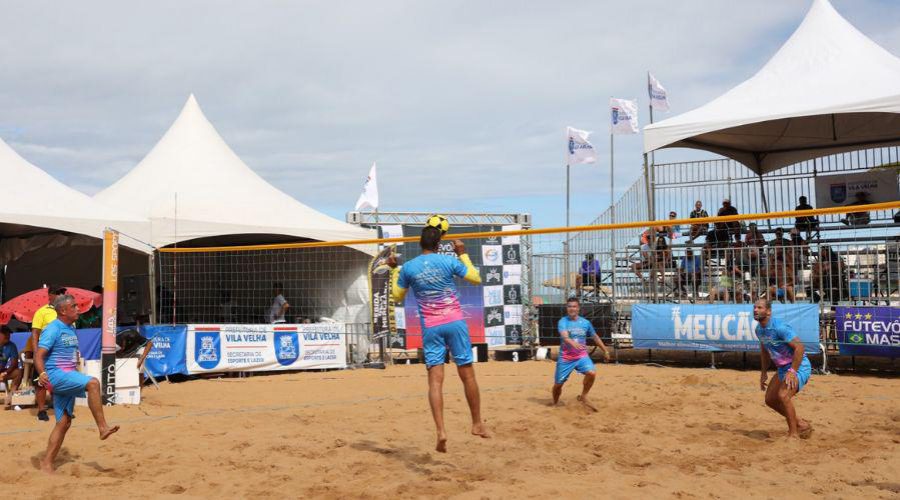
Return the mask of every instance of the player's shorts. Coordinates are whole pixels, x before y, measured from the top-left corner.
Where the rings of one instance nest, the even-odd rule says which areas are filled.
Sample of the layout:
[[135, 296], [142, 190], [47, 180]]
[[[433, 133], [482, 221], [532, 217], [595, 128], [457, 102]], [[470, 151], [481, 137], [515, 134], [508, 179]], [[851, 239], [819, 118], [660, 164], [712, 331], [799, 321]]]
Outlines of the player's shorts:
[[465, 320], [460, 320], [424, 329], [423, 340], [423, 348], [427, 368], [443, 364], [446, 358], [448, 345], [454, 361], [457, 366], [463, 366], [473, 363], [472, 348], [467, 326]]
[[52, 392], [53, 398], [53, 405], [57, 421], [61, 419], [65, 413], [74, 418], [74, 409], [75, 399], [79, 397], [85, 397], [85, 389], [87, 385], [93, 378], [77, 371], [62, 372], [64, 371], [54, 370], [52, 374], [48, 373], [50, 379], [50, 383], [47, 388]]
[[[808, 381], [811, 375], [811, 364], [808, 359], [805, 356], [797, 372], [798, 386], [797, 392], [801, 391]], [[791, 366], [791, 363], [778, 368], [778, 376], [781, 381], [784, 382], [786, 374]]]
[[555, 384], [563, 384], [568, 378], [573, 370], [577, 370], [579, 374], [584, 374], [595, 371], [595, 365], [589, 356], [585, 356], [575, 360], [567, 361], [560, 355], [557, 360], [555, 375]]

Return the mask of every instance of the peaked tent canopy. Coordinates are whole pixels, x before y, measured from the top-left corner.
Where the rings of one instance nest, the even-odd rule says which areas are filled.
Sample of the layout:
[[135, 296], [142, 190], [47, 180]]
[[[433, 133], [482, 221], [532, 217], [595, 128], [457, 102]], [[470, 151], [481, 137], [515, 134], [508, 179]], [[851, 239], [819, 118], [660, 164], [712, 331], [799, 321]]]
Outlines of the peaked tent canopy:
[[259, 243], [246, 238], [236, 240], [234, 235], [281, 235], [321, 241], [355, 240], [373, 238], [373, 233], [325, 215], [303, 204], [269, 184], [245, 164], [229, 147], [204, 115], [192, 94], [176, 120], [162, 138], [139, 164], [120, 180], [95, 196], [96, 200], [113, 206], [126, 208], [150, 219], [151, 227], [150, 242], [157, 248], [188, 240], [228, 236], [230, 242]]
[[[104, 229], [108, 227], [125, 231], [142, 232], [147, 222], [144, 218], [102, 204], [60, 182], [44, 171], [21, 157], [5, 141], [0, 140], [0, 175], [4, 180], [4, 198], [0, 210], [0, 239], [27, 237], [56, 231], [102, 239]], [[146, 253], [150, 250], [145, 246], [122, 239], [121, 243]], [[5, 251], [0, 251], [0, 262], [9, 260]]]
[[900, 144], [900, 60], [868, 38], [840, 16], [827, 0], [815, 0], [805, 19], [789, 39], [756, 75], [704, 106], [644, 128], [644, 151], [649, 152], [663, 148], [682, 147], [706, 150], [729, 157], [744, 164], [759, 174], [765, 174], [794, 163], [830, 154], [870, 147]]

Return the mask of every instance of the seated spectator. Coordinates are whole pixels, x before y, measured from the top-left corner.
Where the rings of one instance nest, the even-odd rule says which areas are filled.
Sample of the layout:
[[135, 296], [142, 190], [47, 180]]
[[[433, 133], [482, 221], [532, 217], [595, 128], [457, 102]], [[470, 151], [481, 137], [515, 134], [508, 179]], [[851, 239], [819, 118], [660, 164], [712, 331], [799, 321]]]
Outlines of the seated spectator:
[[779, 227], [775, 229], [775, 238], [767, 243], [773, 250], [774, 255], [778, 260], [783, 261], [785, 260], [785, 255], [790, 252], [790, 248], [791, 243], [789, 239], [784, 238], [784, 232], [783, 228]]
[[790, 231], [790, 244], [792, 248], [794, 269], [797, 271], [808, 268], [809, 247], [807, 242], [800, 236], [800, 230], [796, 228], [792, 228]]
[[[866, 211], [858, 212], [848, 213], [845, 219], [840, 219], [842, 223], [849, 226], [858, 226], [870, 224], [870, 214]], [[855, 194], [855, 201], [847, 205], [849, 206], [862, 205], [866, 205], [871, 203], [868, 197], [868, 193], [863, 191], [857, 191]]]
[[[666, 227], [670, 239], [674, 241], [682, 236], [681, 229], [680, 225], [674, 224]], [[669, 213], [669, 219], [673, 220], [677, 218], [677, 214], [674, 210]]]
[[[690, 233], [688, 243], [693, 243], [696, 238], [702, 235], [706, 235], [709, 231], [709, 224], [704, 223], [690, 225]], [[702, 202], [698, 199], [695, 203], [695, 208], [690, 214], [690, 218], [705, 218], [709, 216], [706, 210], [702, 209]]]
[[811, 295], [816, 303], [822, 300], [832, 303], [849, 299], [849, 285], [846, 267], [841, 257], [828, 246], [823, 245], [820, 249], [817, 261], [812, 267], [810, 286]]
[[[795, 218], [795, 226], [798, 230], [806, 233], [806, 238], [810, 239], [811, 234], [818, 231], [819, 221], [817, 217], [813, 216], [802, 216]], [[799, 203], [795, 208], [795, 210], [813, 210], [812, 206], [808, 204], [806, 196], [801, 196], [798, 201]]]
[[[736, 241], [740, 241], [741, 229], [740, 221], [733, 221], [731, 222], [721, 222], [714, 224], [718, 231], [727, 233], [725, 240], [731, 239], [728, 236], [733, 236]], [[738, 215], [739, 213], [736, 207], [732, 206], [729, 198], [724, 198], [721, 206], [717, 213], [717, 216], [725, 216]]]
[[[643, 280], [642, 270], [651, 268], [655, 270], [664, 270], [671, 267], [672, 262], [671, 249], [666, 241], [667, 235], [663, 227], [656, 227], [657, 233], [655, 248], [651, 249], [648, 244], [645, 251], [643, 243], [641, 253], [642, 261], [632, 264], [632, 269], [637, 277]], [[649, 233], [649, 230], [644, 233]]]
[[0, 326], [0, 382], [3, 382], [6, 386], [7, 397], [5, 403], [6, 408], [10, 408], [12, 400], [12, 393], [17, 390], [22, 380], [23, 372], [19, 365], [19, 354], [16, 346], [11, 340], [11, 330], [5, 325]]
[[739, 303], [742, 294], [735, 286], [735, 278], [740, 275], [740, 271], [734, 267], [726, 265], [722, 269], [710, 289], [709, 302], [713, 303], [717, 301], [721, 301], [726, 303], [730, 302], [733, 293]]
[[693, 250], [689, 248], [686, 251], [686, 255], [680, 258], [678, 269], [678, 292], [682, 295], [687, 295], [686, 285], [690, 285], [692, 294], [696, 298], [702, 279], [703, 266], [701, 258], [697, 255], [695, 255]]
[[583, 286], [587, 286], [596, 287], [600, 282], [600, 278], [601, 274], [599, 261], [595, 259], [593, 253], [587, 253], [581, 265], [580, 275], [576, 277], [576, 289], [579, 296]]
[[757, 222], [751, 222], [748, 227], [748, 230], [744, 241], [748, 247], [752, 247], [761, 248], [766, 245], [766, 241], [764, 236], [758, 228]]

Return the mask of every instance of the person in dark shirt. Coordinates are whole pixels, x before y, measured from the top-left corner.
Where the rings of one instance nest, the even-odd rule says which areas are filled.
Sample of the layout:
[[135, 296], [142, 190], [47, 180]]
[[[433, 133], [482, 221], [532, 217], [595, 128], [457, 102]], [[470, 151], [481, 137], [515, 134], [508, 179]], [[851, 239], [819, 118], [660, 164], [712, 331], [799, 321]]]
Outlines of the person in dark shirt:
[[[818, 230], [819, 222], [818, 218], [814, 216], [802, 216], [800, 217], [796, 217], [795, 222], [795, 226], [798, 230], [806, 233], [806, 239], [809, 240], [812, 232]], [[795, 210], [812, 210], [813, 208], [807, 201], [807, 196], [801, 196], [798, 201], [799, 203], [795, 208]]]
[[13, 392], [18, 389], [22, 379], [23, 373], [19, 366], [19, 354], [16, 346], [11, 340], [11, 331], [5, 324], [0, 329], [0, 381], [6, 385], [7, 396], [5, 404], [7, 408], [11, 407], [12, 397]]
[[120, 358], [130, 358], [136, 356], [139, 350], [143, 349], [140, 354], [137, 366], [138, 371], [141, 371], [144, 362], [149, 353], [152, 348], [153, 344], [136, 329], [129, 329], [121, 332], [116, 335], [117, 352], [116, 355]]
[[[736, 241], [740, 241], [741, 230], [740, 221], [733, 221], [727, 222], [716, 223], [715, 226], [719, 233], [723, 232], [727, 233], [725, 238], [719, 238], [720, 242], [722, 240], [728, 241], [728, 236], [733, 236]], [[736, 207], [732, 206], [731, 202], [729, 198], [724, 198], [722, 204], [716, 215], [719, 216], [725, 216], [738, 215], [739, 213]]]

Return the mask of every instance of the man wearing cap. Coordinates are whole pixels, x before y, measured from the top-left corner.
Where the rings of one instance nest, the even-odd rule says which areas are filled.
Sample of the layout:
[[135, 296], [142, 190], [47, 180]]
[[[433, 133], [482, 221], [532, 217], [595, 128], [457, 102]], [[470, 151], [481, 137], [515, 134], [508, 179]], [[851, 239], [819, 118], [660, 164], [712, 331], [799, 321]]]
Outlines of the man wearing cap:
[[[58, 285], [51, 285], [47, 287], [48, 293], [48, 303], [37, 310], [34, 315], [32, 320], [31, 327], [32, 334], [27, 341], [23, 351], [28, 358], [33, 358], [36, 346], [38, 346], [41, 334], [44, 329], [57, 318], [57, 313], [53, 306], [53, 302], [58, 296], [66, 294], [66, 288]], [[47, 393], [46, 388], [37, 383], [39, 375], [36, 369], [34, 374], [35, 390], [35, 395], [37, 407], [37, 418], [41, 421], [50, 421], [46, 411], [46, 401]]]

